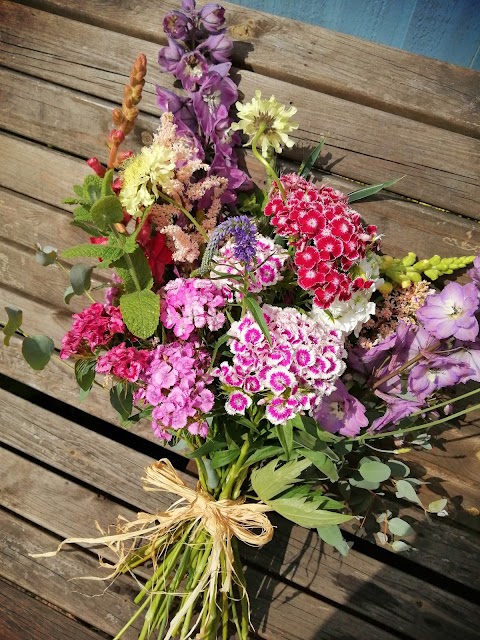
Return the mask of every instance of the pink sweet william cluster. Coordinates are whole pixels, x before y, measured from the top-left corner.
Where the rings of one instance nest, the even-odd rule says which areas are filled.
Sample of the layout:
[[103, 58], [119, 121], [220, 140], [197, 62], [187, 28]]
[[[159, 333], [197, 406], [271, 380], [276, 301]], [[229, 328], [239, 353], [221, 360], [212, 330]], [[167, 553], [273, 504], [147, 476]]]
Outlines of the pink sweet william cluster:
[[283, 424], [298, 413], [314, 409], [324, 395], [328, 395], [334, 389], [334, 383], [345, 369], [343, 342], [341, 334], [291, 308], [282, 308], [263, 305], [263, 311], [271, 339], [271, 346], [251, 314], [247, 313], [241, 320], [233, 323], [228, 333], [230, 337], [228, 344], [233, 356], [232, 364], [223, 361], [213, 374], [218, 377], [229, 397], [225, 406], [227, 413], [244, 415], [245, 411], [252, 403], [254, 394], [263, 394], [256, 404], [266, 404], [265, 416], [272, 424]]
[[161, 320], [165, 328], [172, 329], [177, 338], [187, 340], [195, 330], [206, 326], [212, 331], [216, 331], [223, 327], [226, 317], [220, 310], [233, 298], [227, 287], [216, 284], [208, 280], [196, 278], [177, 278], [166, 285], [162, 291], [161, 308]]
[[150, 354], [149, 363], [143, 374], [144, 386], [135, 392], [134, 397], [136, 401], [144, 401], [153, 407], [152, 416], [152, 425], [154, 433], [160, 438], [168, 441], [172, 439], [169, 429], [176, 431], [187, 428], [190, 433], [206, 437], [209, 425], [199, 417], [209, 412], [214, 404], [214, 394], [206, 387], [213, 379], [208, 373], [211, 357], [194, 342], [173, 342], [165, 345], [158, 345]]
[[100, 303], [94, 303], [80, 313], [73, 315], [73, 323], [71, 328], [65, 335], [62, 340], [62, 348], [60, 354], [60, 358], [65, 360], [72, 356], [79, 355], [90, 355], [97, 347], [107, 345], [116, 334], [124, 334], [126, 329], [122, 319], [121, 313], [118, 307]]
[[271, 222], [276, 228], [276, 233], [289, 239], [290, 243], [296, 247], [295, 264], [298, 270], [298, 285], [306, 290], [312, 290], [314, 294], [314, 304], [322, 308], [328, 308], [334, 300], [347, 301], [357, 289], [369, 289], [373, 283], [361, 277], [352, 276], [350, 269], [365, 257], [367, 248], [373, 243], [377, 228], [372, 225], [363, 228], [359, 214], [349, 207], [345, 195], [329, 187], [318, 187], [295, 174], [288, 174], [280, 179], [285, 191], [285, 201], [277, 188], [273, 191], [265, 208], [265, 214], [271, 217]]
[[96, 372], [103, 374], [111, 374], [123, 380], [133, 383], [137, 382], [142, 376], [148, 366], [151, 352], [147, 350], [140, 350], [133, 347], [127, 347], [124, 341], [108, 351], [105, 355], [102, 355], [98, 358], [96, 366]]
[[[282, 271], [289, 256], [288, 252], [278, 245], [271, 239], [258, 234], [255, 241], [255, 255], [249, 268], [249, 292], [258, 293], [268, 287], [273, 286], [283, 279]], [[235, 257], [236, 246], [234, 241], [229, 240], [220, 250], [215, 259], [215, 272], [210, 275], [215, 278], [216, 273], [232, 274], [236, 276], [245, 274], [245, 265]], [[232, 288], [238, 289], [237, 280], [227, 280]]]

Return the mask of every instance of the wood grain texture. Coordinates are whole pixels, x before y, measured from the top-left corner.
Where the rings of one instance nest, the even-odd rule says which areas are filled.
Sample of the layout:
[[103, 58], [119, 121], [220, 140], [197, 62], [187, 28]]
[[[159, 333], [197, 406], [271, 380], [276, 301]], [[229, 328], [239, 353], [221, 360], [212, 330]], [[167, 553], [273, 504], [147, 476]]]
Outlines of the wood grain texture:
[[4, 640], [103, 640], [105, 636], [98, 634], [78, 623], [71, 617], [64, 615], [57, 610], [22, 591], [1, 579], [0, 581], [0, 637]]
[[[280, 575], [301, 586], [372, 620], [412, 636], [416, 632], [420, 633], [423, 640], [436, 640], [439, 624], [444, 634], [462, 631], [469, 635], [469, 624], [459, 626], [460, 611], [464, 605], [438, 587], [425, 584], [419, 580], [352, 550], [348, 557], [340, 561], [336, 553], [313, 543], [316, 536], [299, 527], [292, 527], [278, 519], [274, 542], [261, 550], [244, 550], [246, 557], [262, 569]], [[62, 537], [96, 535], [93, 521], [102, 513], [102, 525], [113, 524], [119, 514], [130, 519], [135, 513], [109, 500], [94, 494], [89, 490], [36, 465], [12, 452], [5, 451], [0, 454], [0, 475], [3, 506]], [[157, 501], [157, 508], [164, 508], [169, 498]], [[55, 495], [55, 505], [49, 497]]]
[[[469, 135], [480, 135], [480, 120], [478, 110], [480, 76], [474, 72], [448, 64], [368, 42], [354, 37], [313, 26], [293, 22], [287, 19], [225, 3], [227, 10], [229, 33], [235, 42], [234, 63], [262, 75], [283, 80], [299, 87], [305, 87], [355, 102]], [[136, 4], [125, 0], [74, 0], [66, 3], [61, 0], [27, 0], [26, 4], [37, 7], [121, 33], [159, 44], [166, 43], [162, 28], [162, 19], [165, 11], [179, 8], [176, 0], [143, 0], [140, 12]]]
[[[480, 143], [476, 140], [330, 96], [246, 71], [241, 71], [238, 88], [248, 101], [256, 89], [260, 85], [265, 94], [273, 93], [284, 103], [294, 103], [298, 109], [299, 128], [295, 135], [297, 146], [292, 150], [285, 150], [285, 156], [300, 161], [323, 135], [327, 138], [326, 153], [318, 166], [336, 174], [369, 183], [405, 176], [391, 191], [472, 217], [480, 216], [480, 175], [476, 163], [480, 158]], [[17, 35], [18, 45], [8, 44], [2, 59], [4, 64], [36, 76], [44, 77], [69, 87], [79, 87], [90, 94], [118, 102], [122, 86], [129, 69], [126, 59], [133, 59], [142, 48], [155, 59], [158, 48], [117, 34], [38, 12], [28, 29], [29, 22], [16, 5], [5, 3], [15, 20], [5, 15], [6, 29]], [[4, 99], [4, 126], [11, 131], [67, 151], [86, 156], [94, 154], [106, 156], [105, 147], [99, 143], [110, 125], [110, 110], [94, 115], [101, 106], [95, 99], [63, 91], [57, 87], [6, 73], [2, 79]], [[106, 58], [99, 55], [95, 63], [85, 60], [85, 51], [98, 51], [97, 40], [111, 42], [112, 53]], [[157, 121], [140, 120], [134, 134], [135, 143], [141, 144], [141, 127], [155, 128]], [[155, 114], [154, 89], [151, 84], [145, 93], [147, 109]], [[59, 34], [70, 33], [67, 57]], [[171, 88], [171, 77], [157, 73], [153, 76]], [[92, 120], [101, 127], [95, 141], [90, 130]], [[74, 130], [71, 113], [76, 113]], [[40, 49], [38, 62], [34, 46]]]

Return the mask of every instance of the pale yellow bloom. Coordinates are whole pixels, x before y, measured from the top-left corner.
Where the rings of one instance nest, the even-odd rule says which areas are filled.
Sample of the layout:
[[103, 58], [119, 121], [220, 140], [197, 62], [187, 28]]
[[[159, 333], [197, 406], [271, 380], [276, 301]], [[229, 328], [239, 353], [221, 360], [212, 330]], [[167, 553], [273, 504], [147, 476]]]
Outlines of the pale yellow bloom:
[[141, 207], [147, 207], [154, 203], [162, 189], [166, 191], [174, 176], [175, 164], [173, 150], [161, 144], [155, 143], [150, 147], [143, 147], [140, 153], [127, 160], [123, 168], [123, 185], [119, 195], [122, 206], [133, 216], [137, 215]]
[[273, 95], [267, 100], [261, 98], [261, 90], [256, 90], [255, 95], [251, 102], [244, 104], [237, 102], [236, 107], [238, 111], [239, 122], [231, 124], [231, 129], [235, 131], [242, 130], [249, 138], [248, 144], [250, 144], [258, 132], [263, 129], [258, 139], [258, 144], [264, 157], [267, 157], [269, 148], [273, 147], [277, 153], [281, 153], [283, 145], [291, 149], [294, 143], [287, 134], [298, 128], [298, 124], [290, 122], [291, 117], [298, 111], [294, 106], [288, 108], [276, 101]]

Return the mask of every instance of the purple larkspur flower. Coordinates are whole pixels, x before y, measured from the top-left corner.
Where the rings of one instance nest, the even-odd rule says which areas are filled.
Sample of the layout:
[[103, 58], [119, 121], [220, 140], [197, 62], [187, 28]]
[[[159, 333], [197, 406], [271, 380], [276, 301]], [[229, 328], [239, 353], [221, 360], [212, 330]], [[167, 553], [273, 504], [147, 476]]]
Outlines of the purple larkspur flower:
[[471, 378], [472, 381], [480, 382], [480, 340], [479, 338], [474, 342], [466, 342], [456, 341], [454, 344], [454, 348], [449, 357], [457, 362], [465, 364], [471, 368], [474, 372]]
[[184, 88], [185, 89], [190, 92], [196, 91], [197, 87], [203, 80], [208, 72], [208, 63], [204, 56], [197, 50], [189, 51], [183, 54], [175, 68], [174, 75], [181, 81]]
[[228, 117], [228, 110], [238, 97], [237, 87], [229, 78], [225, 78], [216, 72], [209, 72], [199, 86], [199, 90], [194, 93], [192, 100], [195, 113], [204, 131], [210, 136], [218, 119], [223, 120]]
[[479, 295], [476, 287], [472, 282], [463, 286], [451, 281], [439, 294], [428, 296], [423, 307], [418, 310], [416, 316], [429, 332], [438, 339], [445, 339], [453, 336], [460, 340], [474, 341], [478, 335], [479, 327], [475, 314], [479, 305]]
[[233, 43], [231, 39], [227, 37], [223, 32], [219, 34], [211, 35], [202, 43], [201, 47], [207, 49], [212, 60], [219, 63], [226, 62], [230, 59], [233, 48]]
[[467, 271], [467, 275], [469, 276], [476, 287], [480, 289], [480, 255], [478, 255], [475, 259], [473, 263], [473, 267]]
[[173, 73], [176, 77], [178, 64], [185, 53], [185, 50], [173, 39], [169, 37], [168, 40], [168, 45], [161, 48], [159, 52], [158, 61], [161, 68], [165, 71]]
[[388, 426], [397, 424], [401, 420], [407, 417], [422, 407], [423, 403], [416, 399], [401, 398], [394, 395], [385, 394], [378, 390], [374, 393], [385, 402], [385, 414], [374, 420], [368, 432], [372, 432], [380, 430]]
[[409, 375], [408, 382], [409, 391], [420, 401], [424, 401], [429, 396], [439, 389], [467, 382], [472, 379], [476, 372], [467, 364], [453, 359], [449, 356], [441, 356], [421, 361], [413, 367]]
[[369, 421], [365, 414], [366, 409], [359, 400], [350, 394], [344, 384], [338, 379], [335, 384], [335, 390], [327, 397], [324, 396], [319, 406], [315, 409], [314, 416], [317, 421], [325, 430], [331, 433], [339, 433], [346, 436], [353, 437], [359, 434], [361, 429], [367, 427]]
[[178, 11], [172, 11], [165, 14], [163, 21], [163, 29], [166, 34], [172, 38], [179, 39], [184, 39], [187, 35], [189, 28], [193, 27], [190, 18], [183, 13]]
[[217, 33], [223, 27], [225, 20], [225, 9], [216, 3], [206, 3], [200, 11], [200, 19], [205, 30], [211, 33]]

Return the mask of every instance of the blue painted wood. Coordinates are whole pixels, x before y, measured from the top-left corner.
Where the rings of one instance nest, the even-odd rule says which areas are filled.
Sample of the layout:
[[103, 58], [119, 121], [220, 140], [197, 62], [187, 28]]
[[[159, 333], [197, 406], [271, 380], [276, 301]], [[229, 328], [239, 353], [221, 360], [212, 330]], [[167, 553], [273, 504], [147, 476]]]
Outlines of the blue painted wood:
[[443, 60], [462, 66], [479, 69], [480, 61], [480, 0], [232, 0], [236, 4], [291, 18], [367, 39], [372, 41]]

